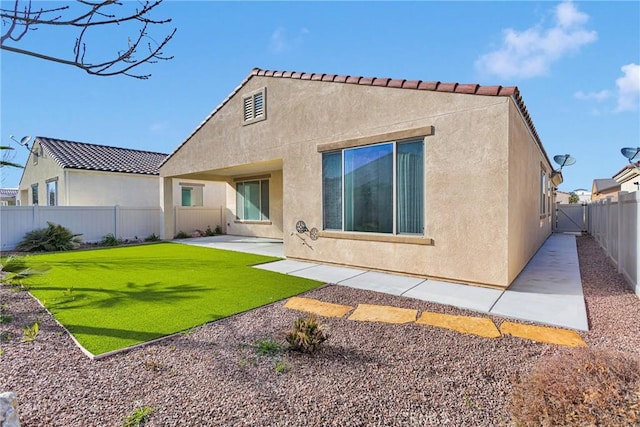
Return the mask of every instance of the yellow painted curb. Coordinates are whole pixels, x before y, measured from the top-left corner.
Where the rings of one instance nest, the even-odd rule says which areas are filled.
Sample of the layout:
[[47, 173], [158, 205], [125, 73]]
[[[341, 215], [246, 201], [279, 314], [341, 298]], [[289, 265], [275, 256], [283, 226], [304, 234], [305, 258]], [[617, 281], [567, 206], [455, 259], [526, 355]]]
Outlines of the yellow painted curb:
[[528, 325], [509, 322], [503, 322], [500, 327], [500, 331], [505, 335], [510, 335], [544, 343], [551, 344], [574, 347], [582, 347], [587, 345], [576, 331], [561, 329], [550, 327]]
[[359, 304], [354, 312], [349, 316], [348, 320], [379, 322], [398, 324], [415, 322], [417, 315], [417, 310], [400, 308], [387, 306], [364, 304]]
[[425, 325], [429, 325], [448, 329], [467, 334], [471, 334], [486, 338], [496, 338], [502, 335], [491, 319], [487, 318], [461, 316], [427, 312], [423, 312], [416, 323]]
[[285, 307], [291, 309], [310, 313], [326, 317], [342, 317], [355, 308], [351, 306], [328, 303], [313, 299], [298, 297], [292, 297], [286, 302]]

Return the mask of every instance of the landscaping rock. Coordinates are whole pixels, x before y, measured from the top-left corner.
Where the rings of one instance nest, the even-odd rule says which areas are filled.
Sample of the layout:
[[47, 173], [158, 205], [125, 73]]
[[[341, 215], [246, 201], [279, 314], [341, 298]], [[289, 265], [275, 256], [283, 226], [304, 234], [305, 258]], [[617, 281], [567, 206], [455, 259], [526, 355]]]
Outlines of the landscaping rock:
[[15, 393], [11, 392], [5, 392], [0, 394], [0, 427], [20, 427], [20, 423], [18, 418], [17, 403], [16, 397]]

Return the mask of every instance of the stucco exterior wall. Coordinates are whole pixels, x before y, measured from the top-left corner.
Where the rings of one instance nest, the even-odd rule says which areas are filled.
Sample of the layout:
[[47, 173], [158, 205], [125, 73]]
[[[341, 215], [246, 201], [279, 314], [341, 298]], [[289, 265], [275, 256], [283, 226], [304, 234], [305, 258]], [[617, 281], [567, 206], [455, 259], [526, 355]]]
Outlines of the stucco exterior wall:
[[[202, 206], [217, 207], [226, 205], [226, 187], [225, 183], [200, 180], [188, 179], [173, 179], [172, 183], [173, 189], [173, 200], [174, 206], [180, 206], [182, 201], [182, 187], [191, 187], [196, 188], [201, 186], [202, 192]], [[156, 206], [160, 202], [156, 194]]]
[[[534, 141], [520, 129], [515, 131], [511, 127], [522, 126], [512, 116], [513, 104], [510, 98], [424, 91], [262, 77], [251, 79], [161, 167], [161, 176], [226, 181], [228, 218], [235, 218], [234, 177], [272, 173], [270, 209], [280, 206], [282, 214], [272, 212], [270, 226], [228, 222], [229, 234], [250, 234], [284, 238], [286, 257], [362, 267], [500, 287], [507, 287], [520, 260], [529, 256], [530, 249], [542, 243], [544, 231], [539, 231], [537, 172], [535, 188], [529, 182], [510, 187], [513, 169], [508, 165], [513, 160], [529, 169], [534, 158], [540, 164]], [[431, 127], [435, 133], [425, 137], [425, 232], [424, 238], [390, 239], [366, 233], [343, 233], [337, 239], [335, 233], [324, 233], [313, 242], [308, 235], [295, 233], [295, 222], [303, 219], [308, 227], [322, 229], [322, 157], [317, 145], [364, 137], [380, 138], [377, 142], [386, 142], [385, 134]], [[266, 87], [267, 118], [263, 121], [242, 126], [242, 95]], [[534, 242], [510, 243], [510, 236], [518, 236], [533, 235]], [[524, 208], [517, 207], [516, 203], [532, 204], [535, 199], [534, 217]], [[276, 163], [281, 167], [281, 184], [273, 168]], [[517, 148], [509, 147], [509, 137], [518, 139]], [[281, 186], [282, 204], [273, 189]], [[511, 247], [520, 251], [513, 259], [509, 254]], [[164, 195], [165, 209], [174, 202]], [[517, 200], [508, 200], [513, 193]]]
[[[21, 205], [25, 206], [32, 205], [32, 197], [31, 186], [38, 183], [38, 191], [39, 205], [47, 206], [46, 189], [46, 184], [47, 180], [58, 179], [58, 205], [68, 205], [64, 190], [66, 183], [66, 176], [60, 166], [45, 152], [37, 157], [37, 163], [34, 163], [34, 153], [30, 154], [27, 160], [19, 186], [19, 194]], [[38, 152], [39, 148], [39, 144], [35, 144], [32, 148], [32, 152]]]
[[67, 176], [66, 193], [67, 205], [74, 206], [99, 206], [112, 205], [146, 207], [158, 207], [159, 182], [159, 176], [108, 172], [73, 170], [67, 170]]
[[513, 281], [546, 239], [552, 233], [552, 214], [550, 210], [554, 207], [553, 199], [545, 214], [541, 214], [540, 203], [540, 185], [541, 173], [544, 169], [548, 181], [554, 169], [536, 144], [516, 106], [510, 101], [509, 116], [509, 135], [510, 141], [508, 162], [504, 166], [508, 171], [508, 204], [509, 208], [508, 221], [508, 251], [505, 255], [509, 261], [508, 275], [505, 279], [509, 283]]

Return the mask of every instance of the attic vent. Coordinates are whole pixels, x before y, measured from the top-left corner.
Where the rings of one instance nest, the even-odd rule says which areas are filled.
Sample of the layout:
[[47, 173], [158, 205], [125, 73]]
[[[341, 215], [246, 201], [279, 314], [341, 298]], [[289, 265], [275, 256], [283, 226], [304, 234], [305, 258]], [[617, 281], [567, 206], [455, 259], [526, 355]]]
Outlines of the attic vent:
[[243, 120], [244, 124], [248, 124], [266, 119], [266, 88], [263, 88], [258, 91], [243, 97]]

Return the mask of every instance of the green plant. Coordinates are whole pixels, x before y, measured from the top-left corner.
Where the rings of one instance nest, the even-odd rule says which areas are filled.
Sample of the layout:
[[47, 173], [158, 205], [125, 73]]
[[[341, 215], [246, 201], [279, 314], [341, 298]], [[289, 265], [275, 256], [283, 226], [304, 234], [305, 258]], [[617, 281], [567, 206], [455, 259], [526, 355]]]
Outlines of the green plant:
[[222, 230], [220, 226], [221, 225], [217, 225], [214, 230], [214, 234], [218, 235], [222, 234]]
[[153, 242], [161, 240], [159, 239], [161, 238], [154, 233], [150, 234], [152, 235], [147, 236], [144, 240], [146, 242]]
[[126, 416], [124, 422], [123, 427], [136, 427], [144, 425], [148, 420], [151, 414], [157, 411], [157, 408], [153, 408], [149, 406], [143, 406], [134, 409], [130, 414]]
[[312, 316], [310, 317], [302, 318], [302, 317], [295, 320], [293, 327], [286, 335], [286, 340], [289, 345], [291, 350], [298, 351], [305, 353], [312, 353], [319, 349], [322, 344], [330, 337], [324, 330], [324, 326], [320, 324], [316, 318]]
[[180, 239], [189, 238], [190, 236], [185, 232], [181, 230], [175, 235], [175, 237], [173, 238]]
[[291, 370], [291, 365], [285, 360], [277, 360], [275, 363], [275, 368], [276, 372], [281, 373], [285, 373]]
[[276, 341], [272, 339], [262, 339], [255, 342], [253, 346], [260, 355], [274, 355], [280, 352], [284, 349], [283, 345]]
[[24, 336], [23, 337], [22, 342], [32, 342], [35, 340], [39, 333], [39, 324], [40, 323], [36, 322], [31, 326], [27, 326], [23, 328], [23, 332]]
[[16, 256], [11, 256], [3, 259], [0, 263], [0, 283], [4, 283], [13, 286], [22, 286], [21, 280], [42, 272], [34, 270], [27, 266], [24, 257]]
[[27, 252], [44, 251], [48, 252], [53, 251], [64, 251], [76, 248], [81, 242], [80, 238], [81, 234], [74, 234], [68, 229], [60, 225], [57, 225], [51, 222], [47, 222], [47, 228], [37, 229], [26, 233], [24, 239], [15, 247], [19, 251]]
[[120, 244], [121, 240], [117, 238], [114, 234], [110, 233], [106, 235], [105, 235], [101, 242], [102, 245], [109, 246], [116, 246]]
[[0, 342], [6, 342], [10, 341], [13, 337], [13, 336], [10, 332], [2, 331], [4, 332], [0, 332]]
[[214, 236], [216, 233], [211, 229], [210, 224], [205, 231], [205, 236]]
[[510, 400], [510, 410], [513, 422], [519, 426], [564, 425], [637, 425], [640, 420], [640, 359], [634, 355], [585, 347], [562, 352], [550, 357], [541, 358], [531, 372], [514, 380]]
[[5, 353], [6, 352], [2, 349], [0, 349], [0, 357], [4, 355]]

